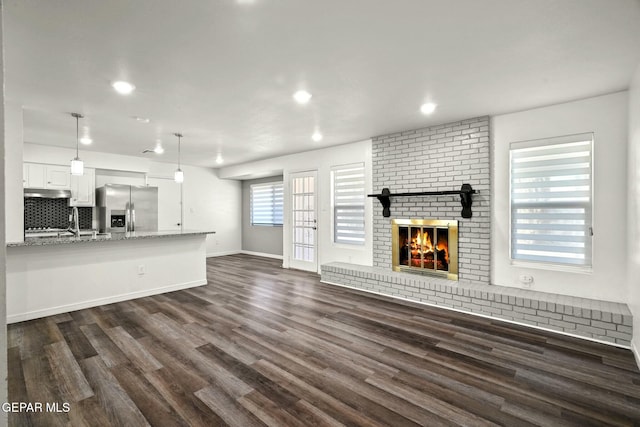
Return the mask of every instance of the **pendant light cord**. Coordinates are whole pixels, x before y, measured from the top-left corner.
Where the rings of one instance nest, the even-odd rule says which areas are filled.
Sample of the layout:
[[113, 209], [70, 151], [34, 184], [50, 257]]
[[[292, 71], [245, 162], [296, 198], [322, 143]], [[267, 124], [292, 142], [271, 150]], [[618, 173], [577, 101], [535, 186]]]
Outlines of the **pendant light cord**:
[[82, 114], [78, 113], [70, 113], [72, 114], [70, 115], [76, 119], [76, 159], [79, 159], [79, 119], [84, 117]]
[[181, 137], [184, 136], [180, 133], [174, 133], [174, 134], [178, 139], [178, 168], [180, 171], [181, 163]]
[[79, 158], [79, 116], [76, 116], [76, 133], [77, 137], [76, 142], [76, 158]]

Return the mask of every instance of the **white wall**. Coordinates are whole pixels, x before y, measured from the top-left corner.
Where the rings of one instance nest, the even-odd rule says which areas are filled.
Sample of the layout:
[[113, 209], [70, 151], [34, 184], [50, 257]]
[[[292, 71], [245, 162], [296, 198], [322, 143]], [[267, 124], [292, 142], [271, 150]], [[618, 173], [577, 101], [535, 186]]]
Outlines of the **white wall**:
[[628, 235], [627, 255], [629, 286], [629, 305], [634, 318], [632, 346], [635, 352], [637, 361], [640, 366], [640, 64], [634, 75], [629, 92], [629, 127], [628, 150], [628, 188], [627, 199], [629, 200], [627, 229]]
[[[185, 176], [183, 187], [184, 229], [215, 231], [216, 233], [207, 237], [207, 255], [211, 256], [223, 254], [236, 253], [241, 250], [241, 182], [219, 179], [214, 169], [186, 165], [182, 165]], [[155, 162], [150, 159], [96, 152], [80, 152], [86, 167], [144, 173], [150, 176], [172, 178], [176, 165], [172, 163]], [[75, 156], [75, 150], [34, 144], [24, 143], [24, 162], [34, 162], [67, 165], [70, 159]], [[7, 220], [9, 227], [18, 227], [16, 211], [22, 209], [22, 198], [18, 205], [9, 208], [13, 222]], [[21, 235], [23, 226], [19, 226]], [[22, 173], [20, 168], [20, 178]]]
[[[493, 186], [492, 227], [492, 253], [491, 270], [492, 284], [519, 287], [519, 276], [525, 274], [534, 276], [533, 290], [627, 303], [627, 261], [624, 255], [627, 238], [626, 226], [627, 206], [627, 136], [628, 92], [620, 92], [603, 96], [515, 113], [492, 117], [492, 182]], [[509, 179], [509, 146], [510, 142], [580, 133], [594, 132], [594, 163], [593, 270], [589, 274], [516, 266], [511, 264], [509, 249]]]
[[[2, 12], [2, 4], [0, 1], [0, 246], [0, 288], [0, 402], [7, 402], [7, 347], [6, 324], [6, 251], [5, 219], [6, 215], [5, 209], [6, 203], [5, 197], [6, 187], [6, 179], [5, 170], [7, 163], [7, 158], [6, 156], [7, 148], [5, 132], [5, 104], [4, 89], [3, 38], [2, 23], [3, 19]], [[0, 414], [0, 425], [7, 425], [7, 414], [3, 410]]]
[[277, 257], [282, 257], [283, 253], [283, 226], [272, 226], [252, 225], [251, 220], [251, 185], [278, 182], [283, 182], [283, 176], [280, 175], [252, 180], [246, 180], [242, 182], [242, 250], [249, 253], [259, 254]]
[[[291, 233], [290, 206], [290, 175], [295, 172], [317, 170], [318, 174], [317, 196], [318, 204], [318, 271], [321, 264], [336, 261], [348, 262], [365, 265], [372, 265], [372, 200], [368, 198], [365, 205], [366, 233], [366, 241], [364, 246], [354, 246], [334, 243], [332, 234], [332, 211], [330, 171], [332, 166], [360, 162], [365, 162], [366, 184], [366, 191], [371, 194], [372, 188], [371, 171], [372, 161], [370, 140], [358, 142], [306, 152], [273, 158], [220, 169], [220, 178], [248, 179], [263, 176], [271, 176], [282, 173], [284, 182], [283, 266], [288, 269], [291, 253], [292, 240]], [[377, 200], [375, 208], [379, 208]]]
[[[241, 200], [242, 196], [241, 183], [234, 180], [228, 180], [220, 179], [214, 169], [184, 165], [180, 165], [184, 172], [183, 195], [183, 217], [185, 229], [206, 230], [212, 230], [217, 232], [207, 237], [207, 257], [241, 252]], [[176, 164], [154, 162], [150, 165], [149, 176], [157, 176], [172, 177], [176, 168]]]
[[17, 209], [10, 209], [5, 212], [6, 230], [7, 241], [17, 241], [22, 240], [24, 227], [23, 190], [22, 178], [23, 138], [23, 121], [22, 106], [16, 103], [7, 101], [5, 105], [5, 117], [4, 126], [5, 144], [5, 196], [6, 206], [17, 206]]

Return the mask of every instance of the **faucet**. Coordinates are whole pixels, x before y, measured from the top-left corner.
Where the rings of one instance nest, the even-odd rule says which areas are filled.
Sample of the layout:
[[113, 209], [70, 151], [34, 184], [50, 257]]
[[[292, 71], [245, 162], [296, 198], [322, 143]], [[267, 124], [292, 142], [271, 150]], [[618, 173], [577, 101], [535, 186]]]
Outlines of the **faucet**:
[[68, 231], [72, 233], [73, 233], [74, 237], [79, 237], [80, 233], [79, 224], [79, 217], [78, 208], [75, 206], [72, 207], [71, 223], [69, 226]]

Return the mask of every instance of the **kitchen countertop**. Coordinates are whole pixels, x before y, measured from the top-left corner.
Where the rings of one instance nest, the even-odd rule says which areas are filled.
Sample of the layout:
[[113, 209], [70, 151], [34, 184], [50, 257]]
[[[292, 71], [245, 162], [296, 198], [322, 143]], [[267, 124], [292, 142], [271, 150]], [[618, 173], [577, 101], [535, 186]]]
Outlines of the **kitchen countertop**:
[[65, 244], [86, 243], [90, 243], [114, 241], [160, 238], [168, 238], [173, 237], [215, 234], [215, 231], [183, 230], [185, 231], [165, 231], [143, 232], [109, 233], [106, 234], [88, 235], [77, 237], [72, 236], [54, 237], [27, 237], [24, 242], [12, 242], [6, 244], [8, 248], [13, 247], [44, 246]]

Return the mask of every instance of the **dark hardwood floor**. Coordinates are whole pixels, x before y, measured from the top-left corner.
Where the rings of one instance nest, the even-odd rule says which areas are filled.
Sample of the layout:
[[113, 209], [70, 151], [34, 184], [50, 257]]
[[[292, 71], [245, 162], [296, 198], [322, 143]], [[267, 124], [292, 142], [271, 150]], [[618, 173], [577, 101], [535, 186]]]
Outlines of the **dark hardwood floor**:
[[[139, 426], [242, 426], [378, 426], [503, 425], [507, 426], [616, 425], [640, 425], [640, 375], [630, 351], [435, 308], [408, 304], [319, 283], [318, 275], [279, 268], [279, 261], [244, 255], [208, 259], [209, 285], [10, 325], [8, 329], [9, 391], [10, 402], [58, 403], [61, 412], [9, 413], [9, 423], [15, 426]], [[70, 410], [64, 413], [63, 402], [70, 404]]]

